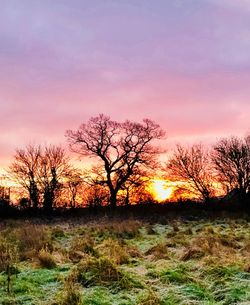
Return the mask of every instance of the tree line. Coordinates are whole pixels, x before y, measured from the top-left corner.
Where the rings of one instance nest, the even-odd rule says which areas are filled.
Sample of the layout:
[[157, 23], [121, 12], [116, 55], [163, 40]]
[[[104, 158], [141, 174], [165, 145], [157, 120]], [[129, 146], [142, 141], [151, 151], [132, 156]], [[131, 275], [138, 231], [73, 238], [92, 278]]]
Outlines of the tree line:
[[[114, 121], [110, 117], [100, 114], [99, 116], [90, 118], [87, 122], [82, 124], [77, 130], [67, 130], [66, 136], [70, 150], [79, 156], [93, 159], [91, 170], [83, 171], [73, 165], [64, 148], [55, 145], [45, 146], [29, 145], [22, 149], [17, 149], [8, 171], [12, 180], [17, 182], [27, 193], [27, 202], [34, 210], [41, 208], [49, 212], [63, 201], [66, 189], [70, 208], [76, 206], [76, 199], [79, 194], [83, 195], [90, 206], [107, 204], [113, 209], [120, 203], [119, 199], [122, 193], [124, 204], [129, 204], [132, 197], [137, 196], [137, 201], [150, 197], [145, 187], [148, 180], [155, 175], [156, 171], [160, 172], [171, 181], [177, 181], [176, 193], [188, 193], [206, 203], [216, 196], [218, 189], [223, 190], [224, 195], [236, 192], [241, 203], [247, 205], [249, 201], [250, 175], [250, 137], [242, 138], [232, 136], [220, 140], [210, 148], [197, 144], [188, 147], [178, 144], [165, 164], [160, 164], [159, 155], [164, 152], [157, 145], [156, 140], [165, 139], [165, 131], [156, 123], [146, 118], [141, 122], [134, 122], [127, 120], [123, 122]], [[84, 183], [85, 191], [81, 188]]]

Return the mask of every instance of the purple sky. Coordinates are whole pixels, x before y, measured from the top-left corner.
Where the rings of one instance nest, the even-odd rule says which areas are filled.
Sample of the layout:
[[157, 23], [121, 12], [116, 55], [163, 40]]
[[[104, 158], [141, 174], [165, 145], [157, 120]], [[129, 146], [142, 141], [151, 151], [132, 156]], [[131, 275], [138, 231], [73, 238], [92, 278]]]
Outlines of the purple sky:
[[66, 129], [74, 129], [91, 116], [104, 113], [118, 120], [128, 119], [137, 120], [147, 117], [159, 122], [169, 135], [166, 144], [178, 141], [212, 141], [224, 135], [238, 134], [243, 135], [250, 131], [250, 0], [20, 0], [0, 0], [0, 103], [1, 107], [0, 166], [5, 166], [13, 154], [15, 149], [29, 143], [65, 143], [64, 133]]

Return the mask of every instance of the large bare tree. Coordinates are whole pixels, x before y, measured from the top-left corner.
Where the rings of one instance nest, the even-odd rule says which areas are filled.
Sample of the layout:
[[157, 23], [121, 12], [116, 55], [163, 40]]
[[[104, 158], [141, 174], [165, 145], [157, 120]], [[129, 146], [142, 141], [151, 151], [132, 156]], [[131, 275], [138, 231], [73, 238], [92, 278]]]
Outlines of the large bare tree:
[[185, 147], [178, 144], [173, 155], [168, 162], [167, 167], [171, 178], [183, 182], [187, 185], [186, 190], [200, 197], [207, 202], [210, 198], [213, 192], [212, 183], [212, 176], [211, 163], [209, 159], [209, 156], [206, 150], [201, 144], [197, 144], [190, 147]]
[[115, 207], [117, 203], [117, 194], [123, 187], [128, 180], [139, 167], [147, 167], [152, 166], [156, 159], [156, 155], [159, 153], [159, 149], [152, 144], [155, 139], [160, 139], [165, 135], [159, 125], [148, 119], [144, 119], [142, 123], [127, 121], [120, 123], [112, 120], [107, 116], [100, 114], [99, 116], [91, 118], [88, 122], [81, 125], [77, 131], [68, 130], [66, 134], [72, 150], [84, 156], [94, 157], [100, 160], [104, 174], [102, 181], [97, 181], [108, 187], [110, 195], [110, 206]]
[[224, 138], [220, 140], [214, 145], [212, 154], [212, 158], [219, 182], [223, 184], [228, 192], [236, 188], [239, 192], [242, 200], [245, 202], [246, 196], [250, 189], [250, 142], [249, 137], [244, 138], [232, 137], [228, 138]]

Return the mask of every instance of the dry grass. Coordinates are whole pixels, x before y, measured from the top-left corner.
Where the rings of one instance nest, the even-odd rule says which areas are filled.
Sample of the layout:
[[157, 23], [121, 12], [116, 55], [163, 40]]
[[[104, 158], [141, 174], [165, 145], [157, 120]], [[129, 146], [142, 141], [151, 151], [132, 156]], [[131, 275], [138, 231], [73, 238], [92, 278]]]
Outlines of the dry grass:
[[6, 271], [7, 267], [10, 267], [17, 263], [19, 258], [18, 251], [17, 247], [12, 243], [7, 240], [6, 238], [0, 237], [0, 272], [2, 271]]
[[[50, 225], [44, 226], [26, 224], [4, 229], [1, 233], [0, 244], [0, 265], [9, 260], [6, 254], [11, 247], [16, 244], [16, 252], [27, 261], [18, 263], [20, 273], [17, 278], [13, 276], [13, 292], [18, 304], [22, 304], [24, 296], [28, 298], [33, 305], [39, 299], [42, 304], [50, 304], [49, 299], [53, 299], [55, 292], [56, 298], [53, 305], [107, 304], [150, 305], [175, 305], [218, 304], [222, 305], [237, 304], [246, 304], [250, 301], [249, 286], [249, 274], [250, 270], [249, 257], [250, 253], [249, 232], [249, 223], [222, 219], [215, 221], [174, 221], [164, 225], [158, 224], [150, 225], [146, 222], [141, 230], [142, 223], [132, 220], [124, 221], [106, 220], [99, 223], [93, 222], [87, 225], [80, 223], [74, 226], [69, 223], [59, 226]], [[0, 276], [0, 303], [4, 301], [2, 296], [5, 292], [4, 283], [6, 276], [3, 272]], [[43, 268], [36, 268], [35, 264], [38, 260]], [[55, 267], [55, 261], [58, 267], [51, 270], [46, 269]], [[47, 300], [42, 300], [44, 294]]]
[[152, 289], [149, 289], [147, 293], [143, 295], [137, 303], [137, 305], [160, 305], [162, 304], [159, 297], [157, 295]]
[[168, 247], [166, 244], [167, 243], [160, 243], [152, 247], [148, 250], [147, 250], [145, 254], [148, 255], [153, 255], [154, 257], [154, 259], [167, 259], [169, 258], [169, 254]]
[[69, 247], [68, 253], [69, 259], [74, 262], [78, 262], [86, 256], [86, 254], [96, 256], [98, 256], [98, 253], [96, 249], [95, 248], [95, 243], [94, 239], [89, 236], [81, 236], [79, 237], [75, 237], [71, 242], [70, 249]]
[[126, 239], [130, 239], [134, 238], [140, 234], [140, 228], [142, 227], [142, 223], [136, 220], [134, 220], [128, 219], [130, 220], [122, 221], [112, 221], [111, 223], [107, 223], [99, 224], [96, 228], [97, 231], [100, 236], [113, 236], [119, 238]]
[[101, 256], [105, 256], [106, 257], [110, 260], [116, 264], [120, 265], [121, 264], [125, 264], [129, 262], [130, 257], [128, 253], [127, 248], [123, 245], [120, 244], [118, 240], [115, 240], [110, 238], [108, 239], [103, 241], [97, 248], [98, 251]]
[[44, 226], [39, 226], [27, 224], [27, 225], [21, 227], [15, 230], [14, 233], [16, 239], [18, 243], [18, 246], [20, 254], [20, 259], [24, 260], [27, 259], [36, 258], [40, 250], [44, 248], [46, 248], [50, 250], [50, 252], [53, 248], [51, 237], [48, 231], [49, 230], [46, 230]]
[[130, 287], [132, 283], [126, 273], [120, 270], [116, 264], [106, 256], [98, 258], [92, 257], [85, 258], [87, 259], [81, 261], [69, 276], [72, 280], [81, 283], [84, 287], [95, 286], [95, 285], [107, 287], [113, 286], [122, 289]]
[[56, 267], [56, 262], [54, 256], [45, 248], [44, 248], [40, 250], [38, 254], [38, 260], [41, 267], [51, 269]]
[[56, 299], [58, 300], [54, 301], [53, 301], [51, 305], [82, 305], [82, 294], [80, 291], [80, 287], [75, 283], [69, 279], [67, 278], [64, 282], [63, 288], [61, 292], [57, 295]]

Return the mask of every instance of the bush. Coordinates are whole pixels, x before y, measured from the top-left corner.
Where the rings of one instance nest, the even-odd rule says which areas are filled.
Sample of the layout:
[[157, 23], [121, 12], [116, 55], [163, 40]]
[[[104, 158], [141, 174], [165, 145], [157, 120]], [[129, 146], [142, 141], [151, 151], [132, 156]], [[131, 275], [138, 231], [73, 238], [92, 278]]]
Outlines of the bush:
[[5, 271], [9, 268], [13, 267], [13, 265], [17, 263], [18, 259], [18, 253], [17, 248], [14, 244], [9, 242], [7, 239], [0, 237], [0, 272]]

